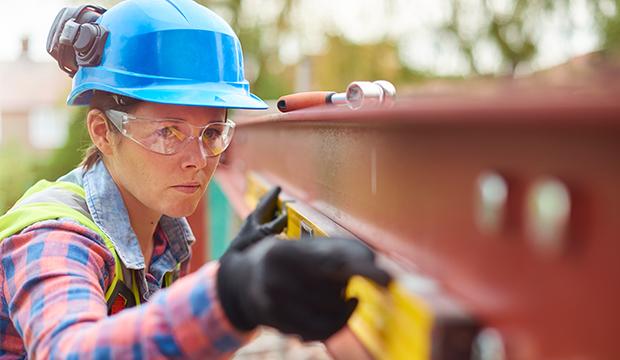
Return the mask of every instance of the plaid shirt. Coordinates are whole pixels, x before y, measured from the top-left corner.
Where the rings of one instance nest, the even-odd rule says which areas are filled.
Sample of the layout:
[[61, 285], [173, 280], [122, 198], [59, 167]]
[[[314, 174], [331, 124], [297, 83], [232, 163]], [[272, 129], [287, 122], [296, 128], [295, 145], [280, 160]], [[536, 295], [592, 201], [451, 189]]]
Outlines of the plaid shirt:
[[[161, 286], [164, 268], [174, 268], [179, 263], [170, 259], [188, 261], [178, 258], [179, 242], [188, 239], [179, 239], [170, 224], [160, 222], [155, 238], [155, 250], [149, 272], [135, 265], [143, 261], [141, 253], [132, 252], [140, 247], [123, 247], [118, 239], [111, 236], [119, 256], [128, 268], [133, 268], [142, 274], [143, 296], [148, 302], [137, 307], [124, 310], [112, 316], [107, 315], [105, 291], [111, 283], [114, 266], [113, 256], [96, 233], [67, 218], [37, 223], [0, 242], [0, 357], [5, 358], [121, 359], [128, 358], [218, 358], [227, 357], [247, 340], [247, 334], [238, 333], [227, 320], [220, 305], [215, 287], [215, 276], [218, 264], [214, 262], [204, 266], [195, 273], [179, 279], [169, 288], [157, 291]], [[86, 181], [83, 185], [89, 201], [118, 201], [120, 197], [114, 187], [97, 186], [89, 191]], [[85, 174], [74, 172], [72, 177], [108, 182], [113, 181], [101, 163]], [[99, 219], [96, 208], [89, 203], [89, 208], [95, 220]], [[114, 233], [109, 224], [97, 224], [109, 233]], [[102, 198], [102, 192], [109, 192]]]

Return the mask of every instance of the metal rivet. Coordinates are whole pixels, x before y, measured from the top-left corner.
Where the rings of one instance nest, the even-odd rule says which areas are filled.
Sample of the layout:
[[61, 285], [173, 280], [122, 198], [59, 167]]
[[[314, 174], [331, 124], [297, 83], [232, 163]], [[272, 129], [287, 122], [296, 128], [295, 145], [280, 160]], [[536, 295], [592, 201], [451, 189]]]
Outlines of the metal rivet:
[[508, 195], [508, 185], [505, 179], [496, 172], [490, 171], [480, 175], [477, 180], [477, 202], [476, 221], [479, 228], [483, 233], [492, 234], [497, 233], [501, 230], [505, 223], [504, 219], [506, 215], [506, 210]]
[[473, 344], [472, 353], [472, 359], [477, 360], [504, 360], [506, 357], [504, 342], [500, 333], [496, 329], [490, 328], [485, 328], [476, 337]]
[[537, 251], [546, 255], [552, 255], [557, 254], [563, 250], [568, 230], [571, 208], [571, 201], [570, 194], [567, 187], [563, 183], [556, 179], [548, 178], [536, 182], [529, 192], [528, 197], [526, 222], [526, 227], [529, 237]]
[[308, 239], [314, 237], [314, 229], [307, 223], [303, 220], [301, 220], [300, 223], [300, 239]]

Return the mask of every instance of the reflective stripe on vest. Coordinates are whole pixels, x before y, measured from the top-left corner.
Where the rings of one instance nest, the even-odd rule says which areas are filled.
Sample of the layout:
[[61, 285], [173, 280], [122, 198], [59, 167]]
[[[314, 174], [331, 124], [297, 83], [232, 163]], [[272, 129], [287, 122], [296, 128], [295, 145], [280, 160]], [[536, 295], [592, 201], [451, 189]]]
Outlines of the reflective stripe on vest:
[[[0, 217], [0, 241], [10, 236], [17, 234], [29, 226], [42, 221], [63, 218], [70, 218], [85, 227], [97, 233], [103, 240], [108, 250], [112, 253], [115, 264], [115, 269], [112, 281], [105, 294], [109, 314], [114, 314], [125, 308], [141, 304], [139, 291], [134, 276], [135, 272], [127, 270], [118, 256], [113, 244], [109, 238], [93, 221], [86, 205], [84, 189], [76, 184], [68, 182], [52, 182], [41, 180], [29, 189], [6, 214]], [[169, 286], [173, 280], [171, 271], [164, 275], [164, 287]]]

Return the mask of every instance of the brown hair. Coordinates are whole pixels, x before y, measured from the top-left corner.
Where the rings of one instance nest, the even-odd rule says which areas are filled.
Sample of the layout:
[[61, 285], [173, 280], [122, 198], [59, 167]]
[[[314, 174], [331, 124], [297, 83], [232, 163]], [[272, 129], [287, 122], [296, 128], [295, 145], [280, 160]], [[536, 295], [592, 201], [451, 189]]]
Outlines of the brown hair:
[[[103, 112], [112, 109], [127, 112], [129, 112], [135, 108], [141, 101], [136, 99], [111, 93], [102, 91], [95, 90], [93, 94], [90, 104], [89, 110], [97, 109]], [[95, 144], [91, 144], [84, 152], [83, 158], [80, 164], [85, 170], [89, 169], [102, 159], [102, 154]], [[118, 129], [106, 118], [107, 123], [108, 121], [108, 128], [117, 133]]]

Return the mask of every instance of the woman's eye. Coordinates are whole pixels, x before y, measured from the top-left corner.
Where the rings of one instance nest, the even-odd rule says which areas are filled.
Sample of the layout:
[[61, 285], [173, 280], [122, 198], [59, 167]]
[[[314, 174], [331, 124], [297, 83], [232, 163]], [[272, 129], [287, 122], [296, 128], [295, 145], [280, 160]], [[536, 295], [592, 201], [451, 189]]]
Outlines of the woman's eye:
[[166, 126], [157, 130], [157, 135], [163, 138], [169, 139], [170, 138], [175, 138], [181, 140], [183, 140], [185, 136], [183, 134], [180, 130], [173, 126]]
[[207, 128], [204, 135], [205, 137], [213, 139], [214, 138], [220, 137], [222, 133], [219, 129]]
[[157, 135], [163, 137], [168, 137], [171, 133], [168, 127], [164, 127], [156, 130]]

